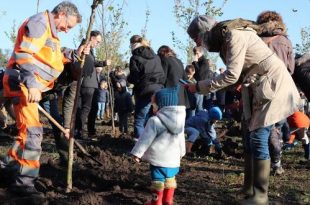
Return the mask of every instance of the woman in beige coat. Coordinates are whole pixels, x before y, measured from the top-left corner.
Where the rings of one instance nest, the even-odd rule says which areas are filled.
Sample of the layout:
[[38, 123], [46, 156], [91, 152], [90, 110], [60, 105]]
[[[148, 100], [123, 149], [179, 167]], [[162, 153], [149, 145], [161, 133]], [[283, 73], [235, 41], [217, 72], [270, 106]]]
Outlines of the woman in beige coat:
[[202, 15], [195, 18], [189, 26], [187, 31], [191, 38], [196, 42], [197, 46], [203, 46], [212, 52], [218, 52], [226, 66], [226, 71], [210, 80], [206, 80], [200, 81], [195, 84], [188, 85], [188, 89], [192, 92], [199, 92], [205, 94], [216, 91], [237, 83], [242, 83], [242, 98], [244, 103], [243, 110], [245, 120], [248, 120], [249, 124], [248, 128], [249, 134], [246, 138], [246, 143], [245, 150], [252, 159], [246, 160], [245, 167], [251, 167], [253, 180], [252, 182], [246, 190], [246, 199], [242, 204], [268, 204], [268, 192], [270, 165], [270, 158], [268, 146], [268, 142], [272, 125], [284, 119], [296, 111], [299, 103], [299, 95], [296, 87], [285, 65], [267, 46], [257, 35], [255, 31], [248, 26], [244, 27], [224, 28], [222, 24], [218, 23], [211, 17]]

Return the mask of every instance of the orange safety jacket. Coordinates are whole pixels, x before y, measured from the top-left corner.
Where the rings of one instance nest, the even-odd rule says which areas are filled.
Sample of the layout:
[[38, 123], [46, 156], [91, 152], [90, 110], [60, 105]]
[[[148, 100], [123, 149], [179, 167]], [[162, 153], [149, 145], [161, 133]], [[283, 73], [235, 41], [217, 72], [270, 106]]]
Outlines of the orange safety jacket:
[[4, 95], [8, 97], [18, 96], [20, 92], [18, 88], [19, 83], [23, 83], [28, 88], [39, 88], [42, 93], [53, 88], [54, 82], [63, 70], [64, 66], [63, 64], [69, 61], [61, 51], [60, 41], [57, 35], [56, 27], [54, 21], [53, 15], [47, 11], [45, 11], [31, 17], [24, 22], [19, 29], [13, 53], [8, 63], [4, 79]]

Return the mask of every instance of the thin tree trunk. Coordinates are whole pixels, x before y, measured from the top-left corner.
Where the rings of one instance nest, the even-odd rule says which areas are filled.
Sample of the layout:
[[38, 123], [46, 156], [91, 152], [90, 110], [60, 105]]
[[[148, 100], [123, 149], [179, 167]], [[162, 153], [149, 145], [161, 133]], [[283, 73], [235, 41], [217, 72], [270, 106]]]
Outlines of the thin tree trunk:
[[[116, 132], [114, 118], [114, 97], [113, 88], [110, 77], [110, 70], [108, 66], [107, 73], [107, 79], [109, 87], [109, 92], [111, 112], [111, 119], [112, 127], [111, 134], [112, 136], [116, 136]], [[105, 56], [107, 60], [108, 58], [108, 51], [107, 46], [108, 46], [106, 42], [105, 31], [104, 18], [105, 20], [104, 11], [104, 6], [102, 3], [101, 7], [102, 6], [101, 20], [102, 26], [103, 39], [105, 46]]]
[[[78, 105], [78, 101], [80, 90], [80, 86], [82, 81], [83, 69], [85, 61], [85, 54], [82, 54], [81, 59], [81, 66], [80, 64], [81, 73], [78, 79], [73, 109], [71, 119], [70, 129], [69, 148], [68, 171], [67, 169], [67, 184], [66, 193], [71, 192], [72, 188], [72, 182], [73, 178], [72, 175], [73, 157], [74, 137], [75, 124], [76, 118], [76, 114]], [[91, 7], [91, 12], [90, 19], [88, 27], [86, 34], [86, 40], [85, 44], [88, 44], [90, 37], [90, 35], [94, 21], [95, 17], [95, 11], [97, 6], [101, 3], [102, 3], [102, 0], [93, 0], [93, 3]]]
[[37, 14], [39, 10], [39, 8], [40, 0], [37, 0]]

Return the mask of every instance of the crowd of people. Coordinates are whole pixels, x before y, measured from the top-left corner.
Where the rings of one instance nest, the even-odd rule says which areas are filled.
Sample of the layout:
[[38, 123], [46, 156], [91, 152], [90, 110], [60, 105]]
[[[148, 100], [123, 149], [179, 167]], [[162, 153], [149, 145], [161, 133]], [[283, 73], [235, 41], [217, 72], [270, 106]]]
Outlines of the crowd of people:
[[[181, 159], [185, 154], [192, 157], [192, 147], [199, 137], [208, 147], [214, 146], [217, 157], [224, 158], [221, 142], [217, 136], [216, 123], [224, 118], [234, 119], [242, 123], [244, 150], [244, 200], [241, 204], [268, 204], [268, 192], [270, 169], [276, 174], [282, 174], [284, 170], [281, 164], [283, 141], [289, 146], [297, 139], [302, 141], [306, 160], [310, 161], [310, 145], [307, 133], [309, 126], [308, 109], [300, 98], [309, 99], [309, 74], [310, 60], [309, 53], [298, 57], [296, 64], [291, 43], [287, 36], [285, 25], [279, 13], [271, 11], [262, 12], [255, 22], [243, 20], [233, 20], [218, 22], [212, 17], [205, 15], [196, 16], [189, 26], [187, 32], [197, 45], [193, 49], [193, 62], [185, 67], [172, 48], [166, 45], [159, 46], [156, 54], [145, 38], [139, 35], [133, 35], [129, 40], [132, 55], [127, 66], [116, 66], [112, 69], [103, 69], [114, 63], [107, 59], [99, 62], [95, 56], [95, 49], [101, 42], [103, 37], [100, 31], [92, 30], [88, 44], [83, 40], [77, 49], [61, 48], [57, 32], [67, 32], [83, 20], [74, 3], [62, 2], [51, 11], [36, 14], [25, 21], [20, 27], [12, 56], [8, 62], [7, 68], [1, 74], [1, 109], [5, 109], [14, 121], [18, 132], [16, 140], [8, 152], [6, 158], [0, 160], [1, 169], [9, 169], [15, 174], [8, 189], [15, 194], [44, 196], [33, 186], [39, 172], [43, 130], [39, 118], [38, 105], [42, 107], [67, 130], [63, 133], [51, 123], [61, 166], [66, 166], [68, 159], [68, 141], [73, 117], [75, 122], [75, 138], [86, 141], [96, 137], [96, 121], [109, 119], [116, 113], [120, 135], [129, 135], [128, 120], [132, 113], [134, 120], [132, 137], [136, 143], [131, 152], [133, 158], [137, 163], [144, 159], [150, 163], [152, 200], [147, 205], [173, 204], [174, 192], [177, 186], [176, 177], [179, 171]], [[218, 73], [212, 69], [212, 62], [204, 56], [206, 51], [219, 53], [227, 69], [221, 67]], [[1, 112], [1, 125], [3, 130], [8, 128], [7, 115]], [[78, 99], [78, 109], [76, 115], [72, 115], [76, 95]], [[80, 57], [83, 53], [86, 57], [82, 71]], [[59, 97], [62, 101], [62, 115], [59, 110]], [[76, 84], [81, 76], [81, 85]], [[75, 92], [80, 85], [80, 93]]]

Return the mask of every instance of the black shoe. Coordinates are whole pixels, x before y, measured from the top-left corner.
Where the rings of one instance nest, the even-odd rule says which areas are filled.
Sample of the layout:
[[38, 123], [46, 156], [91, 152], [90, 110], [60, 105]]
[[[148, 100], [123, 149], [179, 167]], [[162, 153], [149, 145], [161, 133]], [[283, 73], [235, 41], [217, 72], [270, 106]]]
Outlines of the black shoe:
[[187, 159], [194, 159], [198, 158], [197, 154], [194, 152], [189, 152], [185, 154], [187, 155], [183, 156]]
[[9, 187], [9, 191], [14, 194], [21, 197], [30, 197], [28, 196], [42, 197], [43, 199], [44, 195], [42, 192], [37, 191], [35, 187], [33, 186], [22, 186], [12, 185]]

